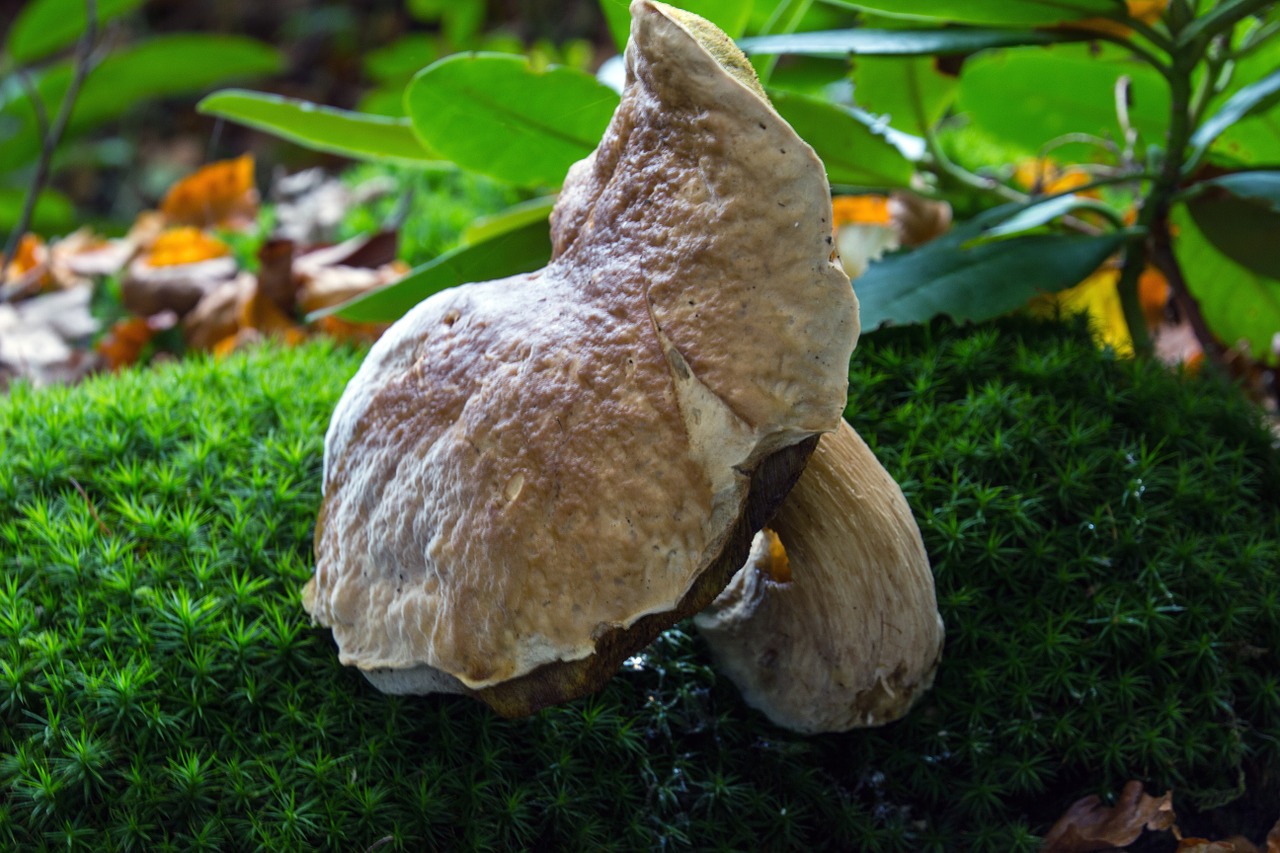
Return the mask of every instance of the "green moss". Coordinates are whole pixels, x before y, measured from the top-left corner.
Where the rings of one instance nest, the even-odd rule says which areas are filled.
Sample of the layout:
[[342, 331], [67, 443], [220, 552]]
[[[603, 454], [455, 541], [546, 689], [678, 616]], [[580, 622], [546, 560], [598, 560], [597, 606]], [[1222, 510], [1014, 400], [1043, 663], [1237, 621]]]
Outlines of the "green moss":
[[297, 597], [308, 574], [324, 424], [360, 353], [313, 344], [101, 378], [71, 390], [15, 388], [0, 413], [0, 849], [369, 849], [628, 849], [1033, 850], [1048, 825], [1073, 799], [1141, 778], [1153, 792], [1172, 787], [1180, 814], [1235, 799], [1274, 819], [1280, 702], [1280, 459], [1250, 408], [1229, 388], [1115, 360], [1093, 348], [1082, 328], [1009, 324], [961, 331], [943, 325], [869, 335], [858, 349], [851, 379], [850, 418], [905, 486], [934, 562], [949, 642], [936, 687], [905, 720], [879, 730], [805, 739], [771, 728], [716, 676], [696, 635], [672, 629], [597, 695], [523, 720], [503, 721], [469, 699], [384, 697], [337, 661], [328, 633], [310, 628]]

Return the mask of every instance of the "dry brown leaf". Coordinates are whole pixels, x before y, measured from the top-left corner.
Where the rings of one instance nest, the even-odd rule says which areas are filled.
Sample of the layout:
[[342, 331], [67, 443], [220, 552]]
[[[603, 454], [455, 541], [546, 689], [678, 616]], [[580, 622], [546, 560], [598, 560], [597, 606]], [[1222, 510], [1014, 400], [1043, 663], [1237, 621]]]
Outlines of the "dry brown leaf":
[[1266, 840], [1266, 849], [1265, 853], [1280, 853], [1280, 820], [1278, 820], [1268, 833]]
[[1227, 839], [1216, 841], [1195, 837], [1182, 839], [1176, 849], [1176, 853], [1258, 853], [1258, 848], [1246, 839], [1239, 836], [1234, 836]]
[[911, 247], [920, 246], [946, 233], [952, 222], [952, 208], [947, 202], [932, 200], [911, 192], [897, 191], [891, 195], [888, 205], [891, 220], [903, 245]]
[[140, 258], [129, 265], [121, 283], [121, 295], [124, 306], [134, 314], [147, 316], [170, 309], [181, 316], [192, 310], [205, 295], [237, 273], [236, 261], [230, 257], [221, 257], [194, 263], [171, 266], [153, 267]]
[[138, 363], [146, 347], [158, 333], [173, 327], [178, 320], [174, 312], [163, 312], [150, 317], [131, 317], [116, 322], [107, 333], [97, 344], [96, 349], [107, 367], [113, 371]]
[[49, 283], [49, 251], [44, 241], [35, 234], [25, 233], [19, 241], [13, 257], [5, 266], [0, 277], [0, 283], [7, 298], [13, 298], [37, 292]]
[[251, 274], [242, 273], [233, 279], [224, 282], [203, 297], [193, 310], [183, 318], [184, 337], [190, 347], [201, 350], [212, 350], [217, 343], [236, 334], [240, 327], [240, 317], [246, 303], [254, 293], [255, 281]]
[[1158, 831], [1169, 829], [1177, 818], [1173, 810], [1171, 791], [1160, 797], [1151, 797], [1145, 793], [1141, 782], [1135, 780], [1127, 783], [1113, 806], [1105, 806], [1097, 795], [1091, 795], [1075, 802], [1053, 826], [1045, 838], [1042, 853], [1091, 853], [1125, 846], [1135, 841], [1146, 830]]
[[161, 211], [168, 223], [176, 225], [189, 225], [202, 228], [217, 226], [228, 228], [244, 228], [253, 224], [257, 217], [258, 195], [254, 183], [254, 161], [252, 155], [245, 155], [235, 159], [216, 162], [203, 167], [172, 186], [162, 202]]
[[298, 285], [294, 269], [295, 243], [291, 240], [277, 238], [267, 241], [259, 250], [258, 290], [274, 303], [284, 314], [292, 314], [296, 307]]

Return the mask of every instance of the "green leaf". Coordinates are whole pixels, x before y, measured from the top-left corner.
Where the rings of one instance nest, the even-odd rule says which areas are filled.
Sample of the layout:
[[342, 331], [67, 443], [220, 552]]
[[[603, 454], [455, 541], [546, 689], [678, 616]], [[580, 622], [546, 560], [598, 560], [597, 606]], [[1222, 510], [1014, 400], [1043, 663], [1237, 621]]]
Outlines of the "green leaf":
[[413, 270], [403, 279], [338, 306], [309, 314], [307, 320], [312, 321], [331, 314], [353, 322], [394, 322], [419, 302], [437, 292], [465, 283], [493, 280], [539, 269], [550, 260], [551, 248], [548, 223], [542, 219], [464, 247], [452, 250]]
[[1177, 42], [1181, 45], [1187, 45], [1206, 34], [1214, 35], [1230, 27], [1256, 10], [1256, 2], [1252, 0], [1222, 0], [1204, 14], [1198, 15], [1184, 28], [1178, 33]]
[[197, 112], [218, 116], [261, 130], [311, 149], [362, 160], [421, 166], [425, 164], [442, 165], [439, 156], [427, 150], [414, 133], [407, 119], [394, 119], [322, 106], [306, 101], [244, 90], [231, 89], [217, 92], [203, 99], [197, 106]]
[[[152, 98], [198, 92], [231, 79], [273, 74], [283, 65], [279, 52], [257, 41], [239, 36], [186, 35], [156, 37], [135, 47], [108, 55], [87, 77], [71, 114], [68, 137], [118, 117], [136, 104]], [[31, 100], [25, 95], [5, 105], [3, 113], [18, 119], [22, 126], [10, 137], [0, 141], [0, 168], [10, 168], [35, 158], [41, 147]], [[55, 114], [73, 76], [71, 64], [64, 61], [40, 76], [35, 86], [51, 114]]]
[[947, 29], [905, 29], [901, 30], [857, 29], [764, 36], [742, 39], [739, 45], [748, 55], [788, 54], [841, 57], [851, 54], [861, 56], [929, 56], [941, 54], [967, 54], [990, 48], [1031, 45], [1042, 45], [1086, 39], [1088, 34], [1026, 30], [951, 28]]
[[[54, 234], [66, 232], [75, 226], [77, 218], [72, 202], [60, 193], [48, 189], [40, 195], [35, 207], [29, 229], [42, 234]], [[0, 188], [0, 235], [6, 235], [17, 226], [27, 194], [25, 190], [6, 188]]]
[[[959, 106], [970, 115], [975, 125], [998, 138], [1034, 153], [1047, 143], [1069, 134], [1083, 133], [1115, 140], [1123, 139], [1115, 108], [1115, 87], [1122, 76], [1131, 80], [1130, 124], [1149, 142], [1163, 142], [1170, 112], [1170, 98], [1167, 85], [1159, 73], [1120, 50], [1080, 45], [1060, 45], [1048, 48], [1009, 49], [981, 55], [966, 62], [960, 81]], [[1057, 150], [1053, 156], [1066, 159], [1093, 153], [1077, 151]]]
[[[705, 18], [715, 24], [732, 38], [737, 38], [744, 32], [753, 12], [754, 0], [682, 0], [674, 5]], [[619, 51], [624, 49], [629, 36], [630, 24], [629, 0], [600, 0], [600, 6], [610, 33]]]
[[968, 244], [987, 228], [1018, 213], [1022, 206], [1006, 206], [983, 214], [916, 250], [893, 254], [875, 262], [854, 282], [864, 331], [888, 323], [903, 324], [924, 322], [941, 313], [959, 320], [978, 321], [998, 316], [1022, 306], [1039, 293], [1060, 291], [1085, 279], [1122, 245], [1127, 236], [1118, 233], [1098, 237], [1075, 235], [1039, 235], [1018, 237], [968, 248]]
[[1280, 171], [1244, 171], [1222, 176], [1198, 183], [1192, 189], [1211, 186], [1221, 187], [1239, 198], [1265, 205], [1272, 212], [1280, 213]]
[[1204, 318], [1217, 337], [1230, 344], [1242, 340], [1247, 341], [1252, 354], [1261, 359], [1269, 356], [1273, 336], [1280, 328], [1280, 279], [1247, 268], [1218, 251], [1202, 231], [1186, 206], [1176, 207], [1171, 219], [1177, 230], [1175, 250], [1189, 289], [1198, 302]]
[[1256, 192], [1248, 197], [1229, 192], [1210, 192], [1201, 194], [1188, 201], [1186, 207], [1200, 234], [1220, 252], [1236, 263], [1255, 273], [1273, 278], [1280, 278], [1280, 252], [1277, 248], [1277, 241], [1280, 237], [1280, 212], [1276, 208], [1276, 199], [1266, 195], [1267, 191], [1274, 195], [1277, 188], [1273, 179], [1261, 186], [1262, 197]]
[[587, 73], [564, 67], [536, 69], [524, 58], [501, 54], [476, 53], [447, 57], [418, 73], [406, 91], [406, 106], [415, 131], [427, 146], [464, 168], [519, 185], [559, 185], [572, 164], [593, 152], [619, 101], [619, 95]]
[[1201, 124], [1192, 135], [1189, 145], [1188, 168], [1193, 167], [1212, 143], [1227, 129], [1248, 116], [1265, 112], [1280, 103], [1280, 70], [1274, 70], [1265, 77], [1237, 91], [1219, 108], [1218, 112]]
[[[44, 58], [76, 42], [84, 32], [86, 21], [86, 5], [84, 0], [33, 0], [22, 8], [9, 31], [6, 46], [11, 61], [19, 65], [27, 65]], [[141, 5], [144, 0], [97, 0], [95, 17], [100, 28], [109, 21], [129, 13]]]
[[1042, 25], [1077, 20], [1091, 17], [1124, 14], [1125, 6], [1122, 0], [869, 0], [826, 0], [836, 5], [872, 11], [894, 17], [923, 19], [958, 23], [1003, 26], [1018, 25]]
[[557, 196], [544, 196], [517, 204], [495, 214], [478, 218], [463, 231], [462, 238], [463, 243], [469, 245], [485, 241], [536, 222], [544, 222], [549, 229], [548, 219], [557, 199]]
[[[1280, 162], [1280, 105], [1276, 105], [1267, 110], [1253, 114], [1225, 129], [1210, 147], [1210, 153], [1242, 163], [1252, 164]], [[1223, 93], [1216, 98], [1212, 106], [1216, 109], [1243, 88], [1261, 80], [1280, 66], [1280, 37], [1272, 36], [1254, 47], [1250, 52], [1235, 61], [1229, 84]], [[1271, 17], [1277, 17], [1274, 9]], [[1274, 22], [1280, 26], [1280, 18]]]
[[854, 99], [859, 106], [873, 114], [886, 117], [891, 127], [921, 137], [926, 136], [943, 117], [954, 98], [958, 82], [955, 77], [940, 72], [930, 60], [913, 57], [889, 58], [866, 58], [858, 57], [853, 68]]
[[426, 34], [412, 33], [400, 38], [390, 44], [367, 53], [363, 58], [364, 69], [370, 78], [380, 83], [399, 83], [402, 87], [420, 70], [439, 58], [440, 50], [437, 38]]
[[778, 112], [815, 151], [825, 164], [830, 183], [880, 188], [909, 187], [915, 166], [886, 136], [884, 132], [875, 130], [851, 110], [820, 99], [779, 91], [770, 91], [769, 96]]
[[970, 247], [1020, 234], [1040, 227], [1084, 205], [1084, 199], [1074, 194], [1066, 194], [1028, 205], [1006, 219], [983, 229], [981, 233], [965, 245]]

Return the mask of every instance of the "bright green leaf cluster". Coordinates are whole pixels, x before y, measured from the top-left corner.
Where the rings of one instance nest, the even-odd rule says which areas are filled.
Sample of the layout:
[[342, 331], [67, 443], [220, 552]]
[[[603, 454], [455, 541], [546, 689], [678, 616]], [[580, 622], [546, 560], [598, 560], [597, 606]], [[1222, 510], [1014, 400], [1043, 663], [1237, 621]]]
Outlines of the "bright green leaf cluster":
[[28, 850], [225, 849], [848, 849], [894, 851], [1033, 851], [1046, 827], [1076, 798], [1139, 778], [1154, 792], [1172, 787], [1180, 817], [1235, 797], [1271, 822], [1265, 774], [1280, 761], [1280, 497], [1280, 457], [1253, 409], [1230, 388], [1099, 353], [1084, 328], [1008, 322], [962, 330], [939, 323], [866, 335], [854, 358], [848, 416], [904, 487], [932, 558], [949, 639], [936, 685], [905, 720], [882, 729], [825, 737], [797, 737], [766, 724], [713, 669], [703, 643], [681, 627], [666, 633], [595, 696], [510, 722], [465, 698], [387, 698], [338, 661], [329, 633], [311, 628], [297, 597], [310, 572], [323, 432], [333, 406], [362, 353], [316, 343], [97, 378], [73, 389], [14, 388], [0, 409], [0, 848]]

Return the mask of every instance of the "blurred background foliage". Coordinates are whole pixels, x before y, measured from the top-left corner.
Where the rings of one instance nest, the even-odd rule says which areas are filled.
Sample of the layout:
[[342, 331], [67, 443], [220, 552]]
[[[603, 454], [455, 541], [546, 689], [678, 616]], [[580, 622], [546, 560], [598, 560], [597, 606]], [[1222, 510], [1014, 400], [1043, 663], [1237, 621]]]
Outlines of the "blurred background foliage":
[[[1206, 359], [1264, 387], [1280, 358], [1280, 270], [1273, 247], [1280, 227], [1280, 15], [1266, 0], [1084, 0], [963, 3], [956, 0], [687, 0], [684, 5], [719, 24], [747, 50], [777, 109], [822, 156], [835, 192], [841, 254], [857, 284], [865, 326], [924, 322], [938, 314], [978, 321], [1016, 310], [1087, 312], [1104, 346], [1196, 365]], [[418, 271], [335, 311], [348, 320], [389, 322], [421, 298], [473, 276], [498, 277], [540, 266], [550, 256], [544, 218], [569, 165], [592, 151], [618, 100], [629, 16], [624, 0], [554, 3], [529, 0], [411, 0], [363, 4], [285, 3], [271, 9], [226, 2], [198, 7], [139, 0], [89, 0], [99, 22], [86, 29], [85, 0], [30, 0], [13, 16], [0, 61], [0, 222], [15, 236], [31, 186], [42, 188], [32, 225], [50, 234], [87, 222], [121, 232], [180, 175], [219, 157], [254, 153], [262, 186], [311, 164], [340, 170], [352, 159], [381, 164], [394, 205], [380, 225], [407, 233], [399, 254]], [[444, 186], [472, 188], [460, 196], [472, 217], [492, 216], [495, 198], [521, 205], [478, 230], [421, 228], [422, 196]], [[459, 170], [472, 180], [440, 179]]]

